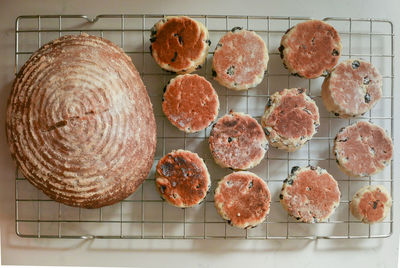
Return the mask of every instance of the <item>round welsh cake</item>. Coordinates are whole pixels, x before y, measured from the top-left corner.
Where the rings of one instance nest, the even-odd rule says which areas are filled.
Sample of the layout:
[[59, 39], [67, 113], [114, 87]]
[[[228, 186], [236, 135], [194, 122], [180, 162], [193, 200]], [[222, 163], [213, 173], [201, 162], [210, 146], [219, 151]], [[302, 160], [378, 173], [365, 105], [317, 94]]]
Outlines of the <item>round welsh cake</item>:
[[354, 217], [355, 217], [365, 223], [374, 223], [383, 221], [389, 212], [392, 205], [392, 199], [389, 192], [385, 188], [383, 185], [368, 185], [363, 187], [355, 193], [350, 204], [350, 209]]
[[256, 120], [249, 115], [241, 113], [230, 111], [230, 113], [223, 116], [213, 125], [209, 138], [209, 146], [213, 157], [216, 163], [222, 167], [226, 168], [230, 168], [234, 170], [246, 170], [252, 168], [260, 163], [268, 150], [268, 142], [261, 127]]
[[288, 30], [281, 39], [281, 45], [279, 48], [280, 55], [283, 60], [283, 64], [291, 73], [307, 79], [317, 78], [330, 72], [337, 63], [341, 54], [342, 47], [340, 37], [334, 27], [325, 22], [317, 20], [309, 20], [298, 24]]
[[183, 208], [186, 207], [192, 207], [202, 202], [206, 196], [211, 185], [211, 180], [207, 168], [203, 159], [199, 157], [197, 153], [179, 149], [168, 154], [161, 158], [156, 167], [156, 187], [162, 198], [172, 205]]
[[384, 129], [377, 125], [364, 121], [359, 121], [356, 123], [341, 129], [334, 139], [334, 143], [333, 152], [336, 158], [336, 161], [343, 172], [350, 176], [359, 177], [370, 176], [379, 172], [385, 168], [390, 162], [394, 152], [392, 140], [386, 133]]
[[143, 83], [131, 60], [119, 47], [107, 40], [98, 37], [81, 34], [61, 37], [45, 45], [32, 55], [17, 75], [8, 103], [6, 123], [7, 136], [11, 152], [22, 172], [29, 181], [51, 198], [67, 205], [88, 208], [95, 208], [116, 203], [134, 192], [147, 176], [153, 163], [156, 141], [156, 125], [151, 103]]
[[262, 126], [269, 141], [271, 146], [291, 152], [296, 151], [315, 135], [320, 124], [319, 117], [319, 111], [317, 106], [314, 101], [305, 93], [305, 89], [299, 88], [293, 88], [291, 89], [287, 89], [274, 93], [268, 100], [265, 108], [265, 112], [261, 119]]
[[284, 180], [280, 196], [280, 201], [285, 210], [296, 219], [306, 223], [320, 222], [329, 218], [339, 204], [340, 200], [340, 192], [337, 181], [324, 169], [317, 167], [309, 166], [301, 168], [297, 166], [293, 166], [290, 176]]
[[162, 19], [154, 25], [151, 31], [150, 44], [150, 51], [153, 58], [162, 69], [180, 74], [190, 73], [201, 67], [206, 58], [210, 44], [208, 29], [201, 23], [186, 16], [170, 16]]
[[233, 226], [245, 229], [252, 228], [263, 222], [269, 212], [271, 200], [271, 196], [266, 182], [253, 173], [245, 171], [240, 171], [229, 174], [219, 181], [218, 185], [215, 191], [214, 202], [218, 213]]
[[268, 54], [268, 50], [265, 43], [261, 37], [253, 31], [244, 30], [240, 27], [235, 27], [220, 39], [216, 47], [213, 58], [212, 74], [216, 81], [218, 81], [221, 85], [234, 90], [246, 90], [250, 88], [255, 87], [264, 79], [264, 73], [267, 69], [268, 62], [269, 58]]
[[323, 103], [328, 111], [332, 112], [337, 116], [344, 118], [359, 116], [370, 110], [382, 97], [382, 77], [377, 69], [370, 63], [366, 61], [349, 59], [338, 64], [330, 74], [323, 82], [321, 94]]
[[164, 113], [170, 122], [179, 129], [188, 133], [192, 133], [200, 131], [209, 126], [218, 115], [219, 109], [219, 102], [217, 93], [210, 82], [208, 82], [205, 78], [195, 74], [186, 74], [184, 75], [179, 75], [170, 80], [165, 88], [163, 96], [162, 108]]

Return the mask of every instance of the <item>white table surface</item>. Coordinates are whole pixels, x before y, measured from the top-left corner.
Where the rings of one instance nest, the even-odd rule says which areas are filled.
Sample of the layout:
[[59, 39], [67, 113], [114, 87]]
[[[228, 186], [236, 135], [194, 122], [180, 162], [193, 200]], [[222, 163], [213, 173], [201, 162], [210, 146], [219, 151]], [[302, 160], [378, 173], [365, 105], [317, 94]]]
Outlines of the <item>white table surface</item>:
[[[205, 241], [149, 240], [97, 240], [93, 241], [71, 240], [25, 239], [16, 237], [14, 225], [14, 164], [11, 160], [3, 129], [0, 133], [0, 204], [1, 250], [2, 264], [51, 265], [111, 266], [157, 267], [220, 267], [224, 265], [234, 267], [315, 267], [372, 267], [396, 267], [399, 249], [399, 228], [400, 217], [398, 200], [400, 196], [399, 173], [395, 168], [395, 176], [394, 233], [390, 238], [384, 239], [357, 240], [279, 241], [263, 241], [209, 240]], [[317, 18], [337, 16], [387, 18], [395, 23], [395, 34], [399, 37], [400, 15], [400, 0], [338, 0], [334, 1], [314, 0], [301, 2], [288, 0], [268, 1], [239, 0], [235, 1], [162, 1], [97, 1], [93, 0], [87, 1], [36, 1], [0, 0], [0, 126], [4, 126], [5, 108], [13, 79], [14, 21], [18, 15], [59, 14], [84, 14], [92, 16], [99, 14], [142, 13], [230, 14], [235, 15], [272, 15], [311, 16]], [[399, 109], [398, 76], [399, 65], [398, 56], [399, 48], [396, 36], [395, 43], [395, 124], [395, 152], [399, 151]], [[399, 167], [398, 153], [395, 153], [395, 167]]]

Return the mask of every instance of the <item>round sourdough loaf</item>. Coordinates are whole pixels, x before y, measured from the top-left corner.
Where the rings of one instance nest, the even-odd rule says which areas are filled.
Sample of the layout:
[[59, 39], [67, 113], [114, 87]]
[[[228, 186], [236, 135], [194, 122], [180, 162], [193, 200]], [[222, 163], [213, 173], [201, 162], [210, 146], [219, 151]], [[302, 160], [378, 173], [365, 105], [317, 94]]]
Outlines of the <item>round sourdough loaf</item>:
[[146, 178], [152, 166], [156, 143], [156, 125], [151, 103], [143, 83], [131, 60], [118, 46], [103, 38], [81, 34], [61, 37], [45, 45], [32, 55], [17, 75], [8, 103], [6, 123], [7, 136], [11, 152], [27, 180], [51, 198], [67, 205], [88, 208], [95, 208], [113, 204], [132, 194]]

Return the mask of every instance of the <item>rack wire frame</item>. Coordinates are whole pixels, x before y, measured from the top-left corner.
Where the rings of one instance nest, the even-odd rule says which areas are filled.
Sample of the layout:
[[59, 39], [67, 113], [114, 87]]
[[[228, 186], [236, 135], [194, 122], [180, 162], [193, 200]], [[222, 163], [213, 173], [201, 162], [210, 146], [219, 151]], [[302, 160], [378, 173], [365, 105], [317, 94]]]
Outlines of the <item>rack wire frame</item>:
[[[393, 231], [393, 207], [387, 220], [373, 226], [364, 224], [352, 217], [348, 204], [354, 191], [353, 184], [360, 183], [365, 184], [386, 183], [393, 197], [393, 160], [386, 169], [389, 173], [386, 177], [378, 179], [371, 177], [361, 178], [337, 177], [343, 195], [339, 207], [344, 206], [343, 219], [330, 219], [326, 222], [305, 225], [292, 219], [286, 215], [279, 220], [268, 219], [257, 228], [257, 232], [233, 229], [221, 219], [210, 219], [208, 215], [213, 208], [212, 193], [197, 209], [197, 214], [201, 219], [190, 220], [189, 215], [190, 209], [179, 209], [180, 215], [171, 220], [166, 218], [171, 207], [159, 198], [145, 198], [144, 184], [135, 192], [134, 197], [125, 200], [110, 208], [116, 216], [107, 219], [105, 208], [88, 211], [83, 209], [66, 207], [47, 198], [37, 189], [26, 187], [27, 181], [17, 167], [15, 190], [15, 226], [17, 235], [21, 237], [40, 238], [74, 238], [85, 239], [102, 238], [125, 239], [211, 239], [215, 238], [228, 239], [326, 239], [381, 238], [390, 237]], [[59, 15], [21, 16], [16, 19], [15, 34], [15, 75], [28, 56], [44, 44], [42, 36], [48, 32], [60, 36], [67, 34], [76, 34], [84, 32], [95, 33], [103, 37], [109, 33], [118, 34], [120, 46], [131, 56], [143, 79], [147, 76], [152, 76], [165, 84], [172, 75], [157, 68], [148, 71], [146, 58], [150, 55], [147, 45], [152, 22], [166, 17], [166, 15], [141, 15], [119, 14], [117, 15], [100, 15], [93, 18], [83, 15]], [[346, 125], [358, 120], [383, 121], [390, 130], [390, 135], [393, 141], [394, 37], [392, 22], [384, 19], [342, 18], [332, 17], [322, 19], [332, 24], [340, 23], [345, 26], [338, 30], [344, 46], [348, 46], [348, 52], [343, 51], [342, 57], [363, 57], [370, 61], [388, 59], [389, 73], [382, 75], [388, 90], [381, 100], [388, 100], [390, 115], [375, 116], [372, 111], [358, 118], [345, 120]], [[189, 15], [193, 18], [202, 21], [212, 34], [219, 38], [238, 23], [246, 29], [253, 30], [265, 37], [270, 57], [279, 56], [278, 47], [271, 44], [273, 34], [281, 35], [296, 23], [310, 19], [305, 17], [251, 16], [203, 15]], [[288, 153], [276, 153], [270, 150], [258, 170], [266, 170], [264, 178], [269, 185], [282, 182], [284, 178], [272, 178], [272, 161], [284, 161], [286, 167], [278, 166], [289, 174], [290, 163], [302, 162], [308, 164], [328, 162], [327, 168], [332, 170], [335, 160], [331, 152], [334, 135], [333, 130], [334, 121], [339, 119], [330, 114], [321, 115], [321, 122], [327, 122], [327, 135], [318, 136], [304, 146], [307, 152], [303, 156], [294, 158]], [[245, 103], [244, 112], [248, 113], [253, 108], [252, 97], [264, 103], [272, 93], [272, 79], [278, 79], [283, 87], [290, 87], [293, 76], [286, 72], [273, 73], [269, 67], [260, 89], [237, 93], [221, 87], [218, 91], [222, 114], [233, 108], [244, 109], [236, 106], [236, 102], [232, 99], [237, 98]], [[169, 125], [162, 113], [155, 112], [159, 131], [158, 136], [159, 156], [164, 155], [168, 144], [172, 141], [180, 141], [186, 150], [189, 140], [196, 140], [202, 143], [207, 143], [209, 128], [198, 134], [191, 135], [187, 134], [171, 135], [165, 132]], [[378, 53], [372, 45], [374, 38], [389, 38], [389, 52]], [[137, 33], [142, 46], [137, 50], [125, 49], [128, 42], [126, 35], [131, 32]], [[329, 157], [321, 157], [310, 149], [312, 141], [323, 141]], [[359, 51], [351, 46], [354, 40], [361, 37], [369, 41], [369, 51]], [[161, 217], [149, 220], [146, 215], [151, 210], [147, 205], [157, 204], [161, 206]], [[213, 52], [212, 48], [208, 54], [202, 74], [212, 81], [210, 62]], [[334, 228], [340, 224], [343, 228], [338, 234], [334, 232], [318, 233], [318, 227], [328, 225]], [[28, 51], [22, 49], [21, 45], [33, 39], [37, 40], [36, 48]], [[313, 81], [302, 79], [308, 83], [307, 93], [316, 100], [322, 96], [311, 91]], [[126, 219], [125, 206], [133, 205], [136, 209], [127, 212], [137, 214], [135, 219]], [[367, 31], [353, 29], [356, 23], [367, 25]], [[67, 214], [64, 210], [75, 213], [76, 217], [65, 219], [62, 215]], [[43, 27], [43, 20], [53, 20], [52, 27]], [[386, 30], [382, 31], [374, 30], [377, 24], [383, 25]], [[152, 172], [144, 183], [154, 183]], [[210, 25], [212, 20], [217, 20], [223, 27]], [[150, 97], [161, 98], [162, 93], [154, 94], [149, 91]], [[96, 211], [95, 216], [87, 218], [83, 214]], [[190, 225], [196, 225], [198, 229], [195, 233], [191, 233]], [[212, 166], [212, 159], [206, 155], [205, 161]], [[170, 228], [176, 229], [181, 227], [181, 231], [169, 233]], [[127, 26], [127, 20], [135, 20], [133, 26]], [[44, 217], [45, 211], [53, 215], [50, 219]], [[23, 25], [28, 21], [34, 25], [27, 28]], [[272, 206], [279, 203], [279, 199], [272, 199]], [[76, 26], [64, 26], [71, 22], [79, 23]], [[106, 27], [95, 27], [100, 22], [105, 23]], [[280, 227], [278, 232], [273, 231], [273, 225]], [[253, 22], [261, 23], [262, 27], [253, 26]], [[297, 230], [310, 231], [296, 235]], [[278, 28], [271, 27], [274, 22], [279, 24]], [[254, 117], [259, 120], [261, 115], [255, 113]], [[29, 34], [30, 37], [22, 39], [23, 34]], [[156, 224], [155, 231], [148, 227]], [[107, 26], [112, 19], [114, 26]], [[357, 232], [361, 226], [364, 232]], [[101, 232], [95, 232], [96, 228], [100, 228]], [[50, 203], [54, 209], [47, 208]], [[134, 229], [133, 233], [125, 231]], [[156, 156], [155, 163], [160, 158]], [[162, 92], [161, 86], [157, 91]], [[213, 178], [214, 182], [220, 178]], [[324, 108], [319, 105], [320, 111]], [[149, 233], [147, 229], [154, 231]]]

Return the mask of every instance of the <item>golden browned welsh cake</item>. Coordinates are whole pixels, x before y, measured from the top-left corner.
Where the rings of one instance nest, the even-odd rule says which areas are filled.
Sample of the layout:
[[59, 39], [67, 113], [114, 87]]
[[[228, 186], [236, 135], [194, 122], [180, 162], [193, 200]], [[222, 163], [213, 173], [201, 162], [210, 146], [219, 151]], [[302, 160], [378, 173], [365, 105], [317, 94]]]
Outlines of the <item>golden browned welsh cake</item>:
[[190, 151], [178, 149], [171, 152], [161, 158], [156, 167], [156, 179], [155, 181], [156, 187], [162, 198], [172, 205], [182, 208], [187, 207], [192, 207], [202, 202], [205, 198], [211, 185], [211, 179], [204, 160], [198, 156], [198, 154]]
[[209, 34], [207, 28], [200, 22], [185, 16], [169, 16], [160, 20], [152, 27], [150, 41], [150, 53], [158, 65], [164, 70], [180, 74], [185, 74], [190, 73], [200, 68], [206, 59], [209, 47], [211, 43], [209, 39]]
[[203, 77], [196, 74], [187, 74], [183, 75], [179, 75], [171, 79], [165, 87], [162, 102], [162, 109], [165, 115], [171, 123], [179, 129], [188, 133], [192, 133], [200, 131], [207, 127], [217, 118], [219, 110], [219, 102], [218, 95], [210, 82]]
[[283, 61], [284, 66], [293, 74], [308, 79], [313, 79], [328, 74], [336, 65], [341, 55], [342, 47], [340, 36], [334, 27], [324, 21], [316, 20], [310, 20], [299, 23], [286, 31], [281, 40], [281, 44], [278, 50]]
[[340, 203], [340, 190], [337, 181], [323, 168], [311, 166], [303, 167], [294, 166], [291, 170], [291, 174], [283, 181], [280, 197], [280, 202], [285, 210], [293, 217], [300, 221], [307, 223], [323, 222], [330, 217]]
[[212, 155], [216, 163], [223, 168], [230, 168], [234, 170], [245, 170], [253, 168], [261, 162], [268, 150], [268, 143], [261, 125], [258, 124], [257, 120], [249, 115], [231, 110], [229, 113], [218, 119], [218, 120], [212, 127], [209, 137], [209, 147]]
[[269, 98], [266, 105], [264, 114], [261, 119], [261, 123], [268, 140], [272, 146], [289, 152], [293, 152], [299, 149], [316, 134], [320, 124], [319, 111], [315, 101], [308, 96], [304, 88], [291, 88], [276, 92]]
[[267, 183], [255, 174], [247, 171], [241, 171], [229, 174], [219, 181], [218, 185], [215, 191], [214, 199], [214, 203], [218, 213], [230, 224], [233, 226], [244, 229], [253, 228], [264, 221], [270, 209], [271, 197]]
[[32, 55], [17, 75], [8, 103], [6, 123], [7, 136], [11, 152], [22, 172], [29, 181], [51, 198], [67, 205], [88, 208], [95, 208], [113, 204], [132, 194], [146, 178], [152, 166], [156, 142], [156, 126], [152, 106], [144, 85], [130, 58], [118, 46], [103, 38], [82, 34], [61, 37], [45, 45]]

